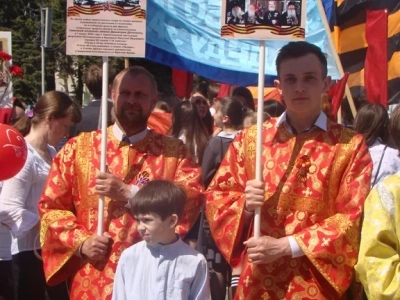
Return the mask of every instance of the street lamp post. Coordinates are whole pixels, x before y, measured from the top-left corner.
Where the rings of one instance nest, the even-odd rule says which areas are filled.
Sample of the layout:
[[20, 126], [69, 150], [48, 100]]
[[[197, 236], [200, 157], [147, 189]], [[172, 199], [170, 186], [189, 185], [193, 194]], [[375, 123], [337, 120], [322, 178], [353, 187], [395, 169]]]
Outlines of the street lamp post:
[[44, 5], [44, 1], [42, 0], [41, 5], [41, 52], [41, 94], [42, 96], [45, 92], [45, 48], [44, 44], [45, 38], [44, 39], [45, 33], [45, 16]]
[[41, 92], [42, 96], [46, 91], [45, 80], [45, 48], [50, 48], [51, 46], [52, 17], [52, 9], [44, 7], [44, 0], [42, 0], [40, 5], [40, 9], [35, 9], [31, 7], [31, 2], [29, 2], [26, 8], [24, 15], [32, 17], [36, 19], [40, 12], [40, 36], [41, 58]]

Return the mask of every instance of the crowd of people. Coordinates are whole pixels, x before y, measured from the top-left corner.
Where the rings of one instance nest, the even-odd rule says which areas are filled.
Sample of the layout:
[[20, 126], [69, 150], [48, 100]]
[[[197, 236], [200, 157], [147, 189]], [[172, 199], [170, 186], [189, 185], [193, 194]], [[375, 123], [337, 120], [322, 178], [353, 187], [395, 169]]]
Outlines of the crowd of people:
[[[0, 194], [0, 299], [116, 299], [195, 299], [200, 300], [259, 299], [394, 299], [400, 296], [399, 266], [400, 140], [400, 105], [390, 115], [383, 105], [367, 103], [359, 110], [351, 129], [333, 120], [321, 100], [331, 84], [325, 56], [318, 47], [306, 42], [291, 42], [281, 49], [276, 60], [278, 78], [275, 82], [282, 99], [270, 99], [261, 107], [255, 107], [253, 96], [246, 87], [237, 87], [229, 97], [218, 98], [218, 84], [200, 83], [194, 87], [191, 97], [172, 105], [158, 99], [157, 83], [152, 74], [142, 67], [133, 66], [109, 75], [109, 125], [106, 132], [101, 132], [102, 69], [94, 64], [85, 71], [85, 83], [94, 100], [81, 110], [66, 93], [51, 90], [40, 97], [32, 109], [14, 101], [12, 124], [24, 135], [28, 149], [28, 158], [22, 170], [14, 177], [3, 182]], [[264, 111], [262, 134], [262, 180], [255, 179], [257, 108]], [[105, 204], [102, 236], [97, 233], [99, 196], [104, 196]], [[101, 142], [102, 133], [107, 136], [106, 171], [100, 172]], [[260, 209], [260, 237], [253, 237], [254, 211]], [[170, 116], [168, 128], [153, 125], [158, 116]]]

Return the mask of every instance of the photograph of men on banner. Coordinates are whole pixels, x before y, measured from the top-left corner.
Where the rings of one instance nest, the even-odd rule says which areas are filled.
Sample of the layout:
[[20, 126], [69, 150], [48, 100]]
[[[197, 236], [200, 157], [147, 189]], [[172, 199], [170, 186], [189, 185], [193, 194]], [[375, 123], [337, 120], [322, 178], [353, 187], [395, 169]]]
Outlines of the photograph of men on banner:
[[138, 0], [74, 0], [74, 2], [73, 3], [80, 6], [83, 5], [90, 6], [107, 4], [111, 4], [124, 7], [132, 7], [134, 8], [140, 6], [140, 1]]
[[232, 38], [237, 37], [255, 39], [265, 38], [282, 39], [291, 39], [295, 38], [304, 39], [305, 17], [301, 14], [305, 14], [306, 6], [305, 0], [281, 0], [277, 1], [261, 0], [224, 0], [222, 6], [224, 18], [221, 21], [221, 35]]

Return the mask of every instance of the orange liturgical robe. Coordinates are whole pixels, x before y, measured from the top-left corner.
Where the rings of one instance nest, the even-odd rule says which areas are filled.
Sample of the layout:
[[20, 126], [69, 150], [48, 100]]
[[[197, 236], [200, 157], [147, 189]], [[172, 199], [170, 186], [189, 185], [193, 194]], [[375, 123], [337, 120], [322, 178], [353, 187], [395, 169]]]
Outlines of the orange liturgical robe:
[[[97, 131], [82, 134], [68, 142], [54, 159], [45, 189], [39, 204], [39, 210], [41, 218], [41, 243], [45, 275], [48, 284], [54, 285], [67, 279], [71, 279], [70, 299], [89, 300], [111, 299], [114, 275], [118, 261], [123, 250], [141, 240], [135, 220], [131, 217], [129, 209], [125, 207], [126, 203], [119, 202], [106, 198], [104, 214], [104, 230], [110, 234], [113, 240], [111, 252], [107, 262], [95, 265], [84, 262], [74, 254], [82, 243], [89, 237], [96, 232], [98, 219], [98, 196], [95, 192], [95, 178], [99, 170], [101, 133]], [[199, 169], [192, 161], [186, 148], [180, 140], [164, 136], [148, 130], [147, 136], [140, 142], [130, 145], [115, 138], [111, 126], [107, 131], [107, 163], [109, 171], [124, 180], [125, 183], [140, 185], [154, 179], [166, 179], [183, 186], [187, 193], [188, 199], [183, 216], [176, 230], [183, 238], [199, 215], [202, 204], [202, 191]]]
[[326, 132], [318, 127], [310, 132], [296, 136], [288, 132], [283, 124], [277, 127], [275, 118], [263, 123], [263, 151], [262, 156], [263, 180], [265, 184], [265, 199], [261, 211], [261, 236], [270, 236], [279, 238], [292, 235], [305, 255], [295, 258], [289, 256], [283, 257], [269, 264], [255, 265], [248, 261], [243, 242], [253, 234], [252, 222], [249, 231], [245, 231], [243, 212], [245, 203], [244, 189], [248, 180], [254, 179], [255, 173], [256, 125], [238, 135], [231, 145], [206, 193], [206, 212], [214, 240], [224, 256], [232, 266], [239, 265], [244, 254], [244, 264], [235, 299], [257, 300], [264, 299], [340, 299], [344, 296], [352, 281], [359, 248], [360, 220], [364, 201], [369, 191], [372, 164], [368, 149], [361, 135], [328, 121]]

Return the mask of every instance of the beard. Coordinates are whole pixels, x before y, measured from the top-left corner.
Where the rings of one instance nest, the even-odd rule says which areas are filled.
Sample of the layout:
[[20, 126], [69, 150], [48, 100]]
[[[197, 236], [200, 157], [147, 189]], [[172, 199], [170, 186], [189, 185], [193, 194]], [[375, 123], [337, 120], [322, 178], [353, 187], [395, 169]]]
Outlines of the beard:
[[287, 12], [287, 16], [290, 17], [296, 17], [296, 13], [295, 10], [288, 10]]
[[240, 18], [242, 15], [241, 8], [239, 7], [234, 7], [236, 8], [232, 8], [232, 16], [236, 18], [236, 17]]
[[271, 12], [275, 11], [275, 6], [269, 6], [268, 9], [268, 11], [272, 11]]
[[146, 114], [140, 105], [134, 104], [124, 103], [120, 108], [114, 107], [115, 111], [116, 118], [121, 126], [126, 130], [127, 128], [132, 129], [138, 129], [147, 127], [147, 123], [150, 113]]
[[255, 14], [255, 11], [254, 10], [250, 10], [248, 11], [248, 15], [250, 18], [254, 18]]

